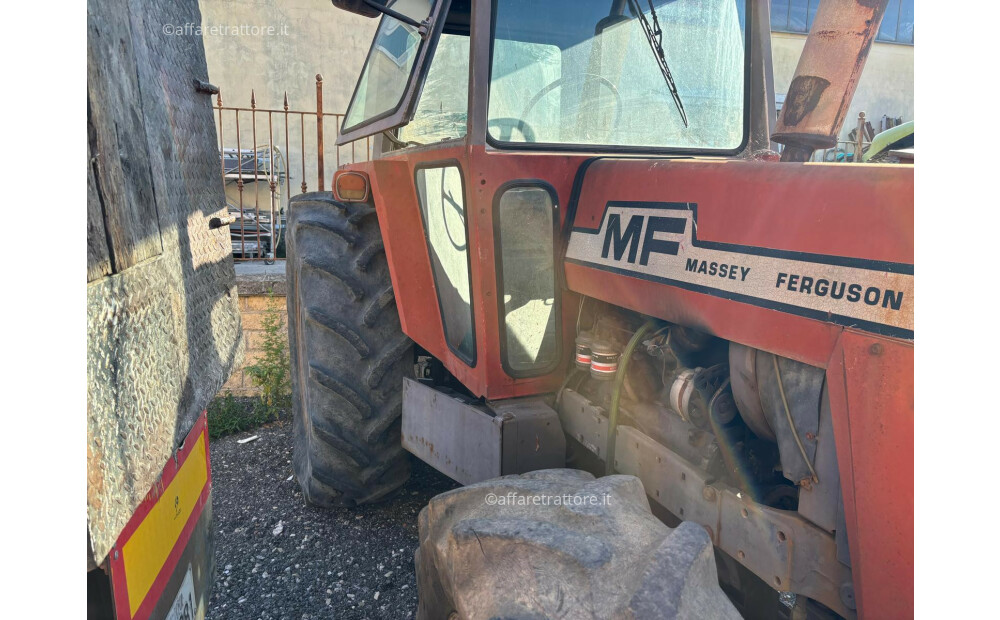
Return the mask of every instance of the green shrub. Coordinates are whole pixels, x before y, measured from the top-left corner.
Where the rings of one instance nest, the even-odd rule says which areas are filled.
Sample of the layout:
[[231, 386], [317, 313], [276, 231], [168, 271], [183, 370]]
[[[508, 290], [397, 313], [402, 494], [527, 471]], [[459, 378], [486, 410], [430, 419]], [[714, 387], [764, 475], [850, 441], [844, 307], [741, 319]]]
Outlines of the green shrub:
[[[262, 320], [264, 336], [261, 359], [255, 364], [244, 368], [245, 375], [261, 390], [260, 398], [238, 398], [228, 394], [216, 398], [209, 404], [207, 414], [210, 439], [215, 439], [229, 434], [249, 430], [278, 419], [291, 407], [290, 365], [283, 319], [280, 312], [269, 305]], [[273, 299], [273, 291], [268, 295]]]
[[[262, 357], [257, 363], [243, 369], [253, 384], [261, 389], [261, 401], [269, 414], [277, 417], [278, 413], [290, 407], [291, 394], [289, 353], [287, 347], [287, 334], [280, 311], [269, 304], [262, 320], [264, 336]], [[268, 297], [273, 299], [273, 290]]]
[[209, 404], [207, 410], [207, 417], [209, 436], [213, 440], [226, 435], [252, 429], [277, 418], [277, 415], [269, 411], [259, 399], [237, 398], [230, 394], [215, 398]]

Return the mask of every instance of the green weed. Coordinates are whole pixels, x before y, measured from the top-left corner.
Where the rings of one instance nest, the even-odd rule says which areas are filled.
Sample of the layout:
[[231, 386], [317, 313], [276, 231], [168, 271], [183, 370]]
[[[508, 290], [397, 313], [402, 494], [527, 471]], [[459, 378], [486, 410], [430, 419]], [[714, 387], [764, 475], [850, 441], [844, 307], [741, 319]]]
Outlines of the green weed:
[[[262, 320], [264, 336], [262, 358], [255, 364], [245, 368], [245, 372], [252, 382], [261, 389], [261, 400], [268, 411], [275, 414], [288, 408], [291, 403], [290, 362], [287, 346], [287, 334], [281, 314], [277, 308], [269, 305]], [[268, 295], [273, 299], [273, 291]]]
[[207, 409], [207, 416], [209, 435], [213, 440], [223, 436], [252, 429], [278, 418], [278, 412], [272, 412], [257, 398], [236, 398], [231, 393], [211, 400]]
[[[283, 319], [279, 311], [269, 305], [262, 319], [264, 336], [262, 345], [263, 355], [257, 363], [244, 368], [245, 375], [261, 390], [260, 398], [238, 398], [228, 394], [216, 398], [209, 404], [207, 414], [210, 439], [215, 439], [230, 434], [249, 430], [280, 418], [291, 408], [290, 365]], [[273, 291], [268, 296], [273, 297]]]

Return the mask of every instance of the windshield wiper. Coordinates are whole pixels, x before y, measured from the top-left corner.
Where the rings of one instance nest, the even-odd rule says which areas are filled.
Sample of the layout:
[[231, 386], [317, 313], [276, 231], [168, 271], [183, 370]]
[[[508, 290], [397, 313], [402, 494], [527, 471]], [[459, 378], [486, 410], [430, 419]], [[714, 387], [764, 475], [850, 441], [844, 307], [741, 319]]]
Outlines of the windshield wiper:
[[690, 125], [681, 99], [666, 60], [662, 44], [662, 33], [653, 4], [653, 0], [648, 0], [652, 22], [652, 27], [640, 8], [637, 0], [628, 0], [633, 12], [637, 15], [652, 51], [655, 57], [685, 127]]

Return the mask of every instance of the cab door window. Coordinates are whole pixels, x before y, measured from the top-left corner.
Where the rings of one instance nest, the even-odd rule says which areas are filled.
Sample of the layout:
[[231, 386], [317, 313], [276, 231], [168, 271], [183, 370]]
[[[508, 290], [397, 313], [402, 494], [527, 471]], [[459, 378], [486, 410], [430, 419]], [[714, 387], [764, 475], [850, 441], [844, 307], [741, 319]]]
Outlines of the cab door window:
[[548, 185], [532, 182], [514, 183], [501, 190], [494, 208], [494, 224], [497, 231], [497, 271], [502, 291], [500, 313], [502, 362], [506, 372], [513, 377], [533, 376], [551, 372], [560, 360], [559, 303], [556, 284], [554, 240], [557, 217], [555, 192]]
[[457, 356], [470, 365], [475, 365], [475, 340], [471, 291], [467, 216], [462, 175], [457, 163], [442, 166], [418, 168], [415, 177], [416, 187], [446, 342]]

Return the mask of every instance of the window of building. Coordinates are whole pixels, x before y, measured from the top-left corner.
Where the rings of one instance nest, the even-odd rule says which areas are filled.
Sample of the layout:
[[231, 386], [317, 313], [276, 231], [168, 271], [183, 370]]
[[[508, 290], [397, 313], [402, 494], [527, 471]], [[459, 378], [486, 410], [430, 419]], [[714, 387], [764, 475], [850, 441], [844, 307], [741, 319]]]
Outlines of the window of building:
[[[777, 32], [808, 33], [815, 17], [820, 0], [771, 0], [771, 30]], [[876, 39], [880, 42], [890, 42], [913, 45], [914, 41], [914, 0], [890, 0]]]

